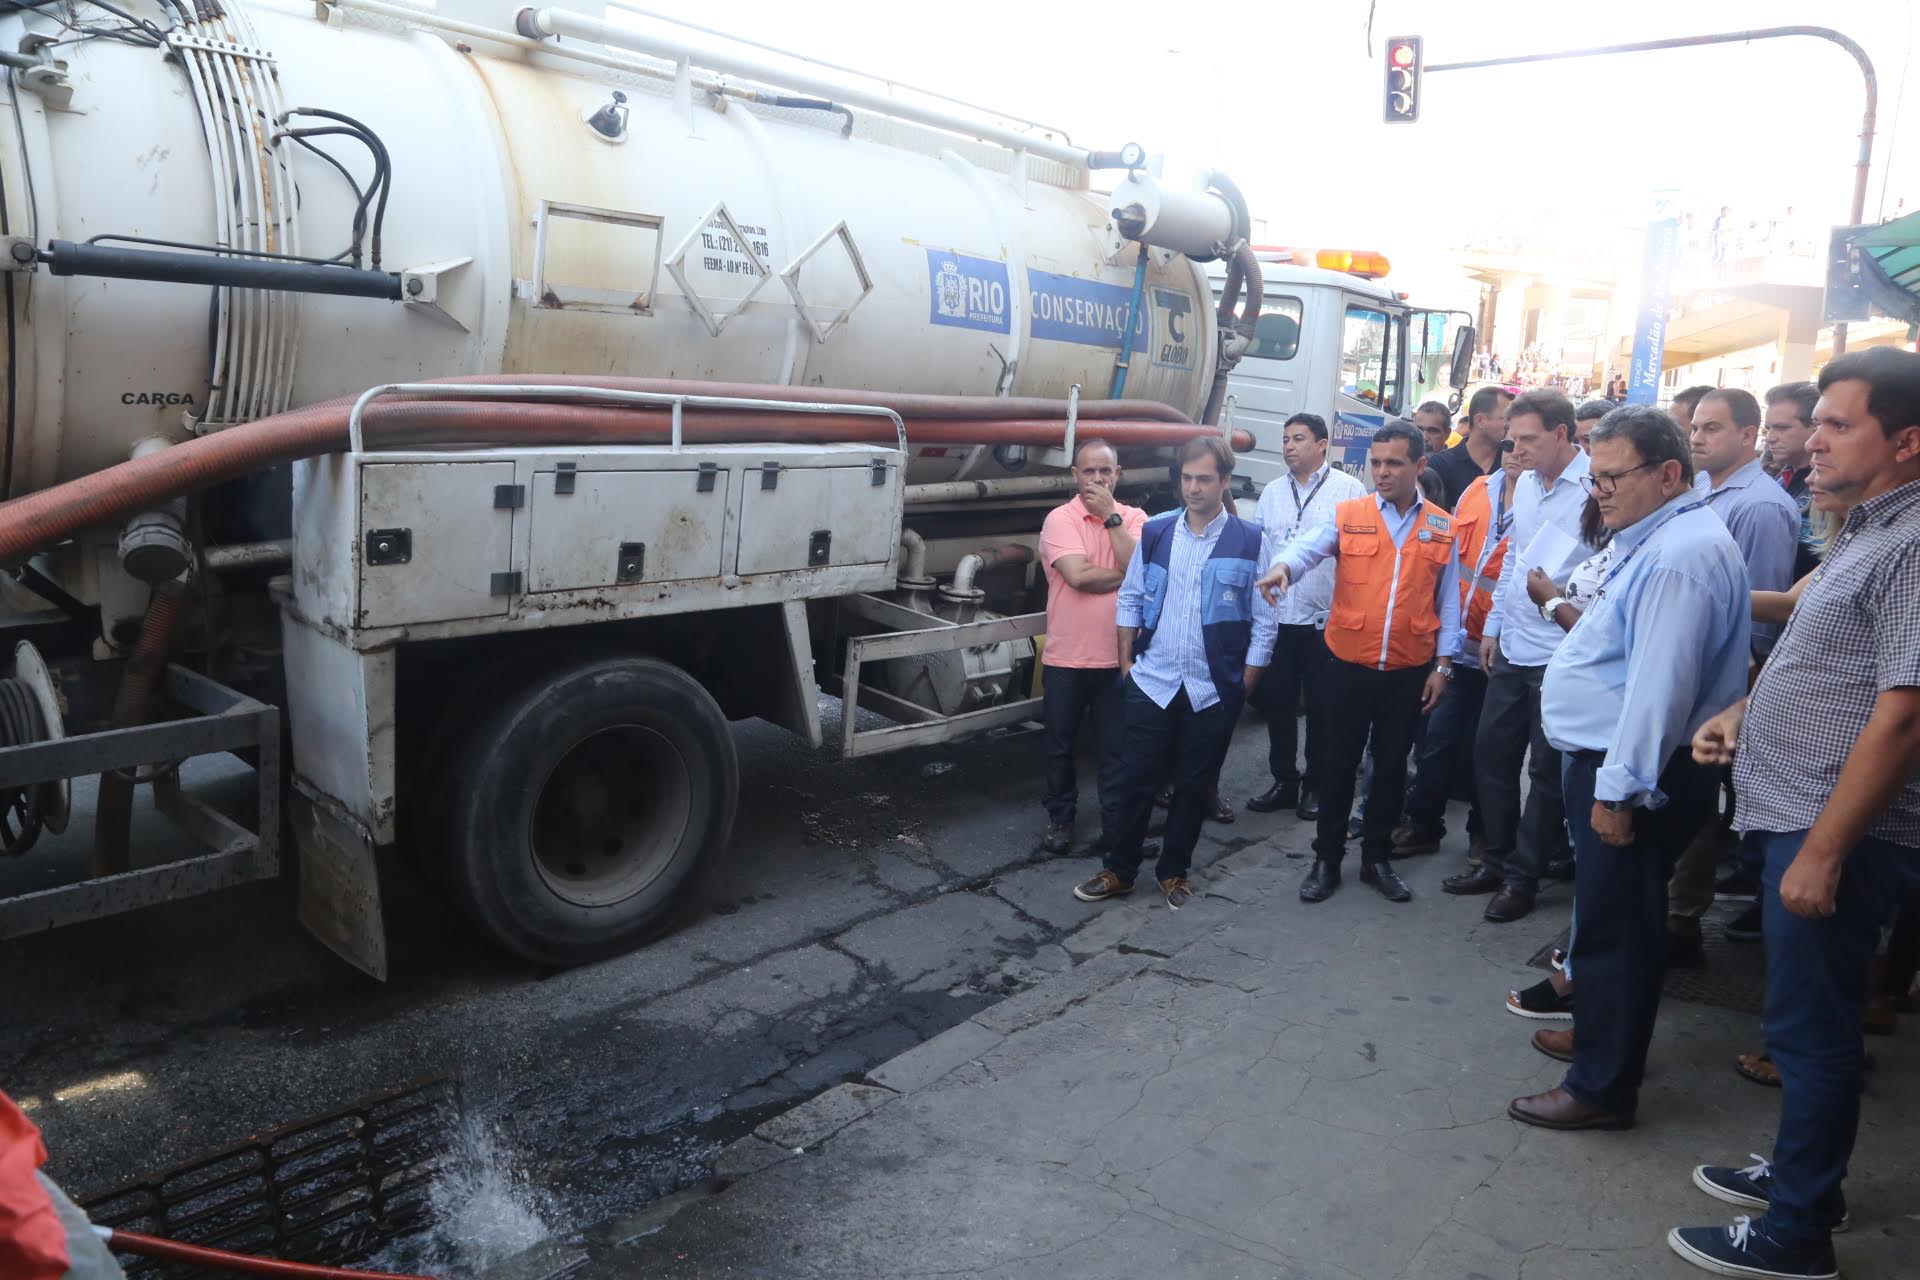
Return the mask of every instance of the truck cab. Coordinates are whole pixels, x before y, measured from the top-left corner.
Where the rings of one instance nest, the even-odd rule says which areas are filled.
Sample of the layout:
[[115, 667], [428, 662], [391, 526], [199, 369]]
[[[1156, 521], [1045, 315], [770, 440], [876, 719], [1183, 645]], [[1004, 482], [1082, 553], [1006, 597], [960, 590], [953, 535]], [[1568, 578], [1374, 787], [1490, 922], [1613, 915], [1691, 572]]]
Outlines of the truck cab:
[[[1296, 412], [1314, 412], [1328, 422], [1332, 462], [1358, 474], [1363, 470], [1372, 432], [1390, 417], [1409, 415], [1419, 404], [1436, 398], [1456, 409], [1471, 355], [1473, 331], [1465, 313], [1412, 307], [1377, 277], [1386, 273], [1387, 261], [1375, 253], [1261, 250], [1264, 292], [1253, 343], [1229, 376], [1233, 426], [1253, 433], [1256, 446], [1239, 459], [1238, 474], [1258, 487], [1287, 474], [1280, 443], [1285, 421]], [[1224, 267], [1212, 266], [1216, 298], [1224, 278]]]

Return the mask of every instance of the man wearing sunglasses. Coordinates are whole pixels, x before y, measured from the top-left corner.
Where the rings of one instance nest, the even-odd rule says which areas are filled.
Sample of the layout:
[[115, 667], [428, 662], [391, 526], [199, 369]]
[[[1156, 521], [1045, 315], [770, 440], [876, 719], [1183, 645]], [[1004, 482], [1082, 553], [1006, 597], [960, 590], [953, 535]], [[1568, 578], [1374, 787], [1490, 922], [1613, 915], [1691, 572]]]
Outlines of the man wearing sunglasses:
[[1551, 1130], [1631, 1127], [1665, 972], [1666, 882], [1675, 859], [1711, 813], [1716, 777], [1690, 755], [1694, 731], [1745, 689], [1750, 640], [1750, 595], [1743, 557], [1725, 525], [1696, 491], [1688, 443], [1671, 417], [1649, 406], [1625, 406], [1607, 415], [1592, 434], [1591, 470], [1584, 479], [1612, 536], [1613, 557], [1592, 601], [1547, 666], [1540, 698], [1545, 736], [1564, 756], [1564, 799], [1575, 848], [1578, 923], [1569, 964], [1580, 973], [1577, 1031], [1542, 1031], [1533, 1036], [1536, 1049], [1573, 1063], [1560, 1087], [1510, 1103], [1510, 1117]]

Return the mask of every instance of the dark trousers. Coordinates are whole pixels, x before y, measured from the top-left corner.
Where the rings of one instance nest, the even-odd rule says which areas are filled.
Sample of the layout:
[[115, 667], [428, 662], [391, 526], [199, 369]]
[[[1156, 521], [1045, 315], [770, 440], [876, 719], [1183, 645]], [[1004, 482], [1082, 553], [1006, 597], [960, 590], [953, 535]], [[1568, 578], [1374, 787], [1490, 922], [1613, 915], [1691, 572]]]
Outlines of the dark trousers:
[[1043, 802], [1052, 823], [1072, 827], [1076, 819], [1078, 790], [1075, 749], [1082, 722], [1091, 714], [1099, 761], [1098, 792], [1102, 834], [1110, 837], [1117, 825], [1124, 740], [1124, 705], [1118, 668], [1076, 668], [1047, 666], [1044, 673], [1043, 706], [1047, 767]]
[[1338, 866], [1343, 858], [1347, 826], [1354, 798], [1355, 776], [1371, 739], [1374, 769], [1361, 845], [1363, 866], [1390, 858], [1391, 834], [1398, 820], [1404, 797], [1408, 754], [1420, 716], [1420, 701], [1428, 670], [1425, 665], [1384, 671], [1331, 658], [1325, 666], [1319, 694], [1325, 714], [1325, 757], [1319, 786], [1321, 807], [1314, 847], [1316, 859]]
[[[1798, 852], [1806, 833], [1752, 833], [1765, 854], [1761, 896], [1767, 965], [1764, 1025], [1767, 1048], [1782, 1077], [1781, 1112], [1772, 1161], [1773, 1185], [1764, 1223], [1768, 1235], [1790, 1249], [1815, 1247], [1828, 1242], [1828, 1224], [1839, 1217], [1841, 1188], [1857, 1132], [1863, 1059], [1861, 1023], [1866, 992], [1866, 973], [1879, 933], [1904, 893], [1920, 885], [1920, 850], [1868, 837], [1845, 860], [1832, 917], [1807, 919], [1787, 911], [1779, 895], [1781, 877]], [[1587, 975], [1582, 971], [1580, 1035], [1586, 1035]]]
[[1187, 875], [1204, 816], [1208, 788], [1223, 761], [1244, 698], [1241, 689], [1222, 690], [1219, 702], [1195, 712], [1183, 688], [1164, 709], [1158, 706], [1129, 679], [1122, 682], [1125, 726], [1120, 808], [1114, 843], [1104, 858], [1104, 867], [1124, 881], [1134, 881], [1143, 858], [1142, 845], [1162, 778], [1170, 778], [1172, 790], [1155, 877], [1160, 880]]
[[1618, 847], [1600, 841], [1590, 824], [1595, 778], [1603, 757], [1595, 752], [1571, 753], [1566, 761], [1564, 785], [1575, 850], [1578, 926], [1571, 943], [1570, 972], [1578, 971], [1579, 1004], [1573, 1063], [1563, 1084], [1582, 1103], [1627, 1116], [1634, 1112], [1659, 1003], [1665, 967], [1667, 883], [1676, 859], [1702, 825], [1711, 820], [1717, 772], [1694, 762], [1686, 746], [1671, 757], [1657, 784], [1668, 800], [1659, 810], [1634, 809], [1632, 843]]
[[[1286, 624], [1279, 626], [1272, 659], [1251, 700], [1266, 719], [1268, 733], [1270, 775], [1276, 783], [1299, 782], [1310, 788], [1318, 786], [1323, 720], [1322, 706], [1312, 694], [1329, 656], [1322, 631], [1310, 624]], [[1296, 709], [1303, 691], [1307, 692], [1304, 771], [1299, 766]]]
[[[1405, 816], [1412, 825], [1445, 834], [1444, 814], [1449, 798], [1464, 789], [1470, 796], [1475, 792], [1474, 745], [1488, 680], [1484, 672], [1455, 663], [1453, 680], [1445, 697], [1425, 721], [1426, 733], [1418, 755], [1418, 772], [1406, 795]], [[1479, 835], [1484, 827], [1477, 798], [1471, 801], [1466, 825], [1470, 835]]]
[[[1500, 656], [1489, 674], [1474, 745], [1478, 800], [1485, 825], [1483, 864], [1504, 875], [1507, 884], [1530, 894], [1537, 893], [1542, 866], [1566, 853], [1566, 813], [1562, 795], [1562, 764], [1558, 751], [1545, 740], [1540, 717], [1540, 689], [1546, 667], [1518, 667]], [[1529, 789], [1522, 809], [1519, 781], [1523, 757], [1526, 761]]]

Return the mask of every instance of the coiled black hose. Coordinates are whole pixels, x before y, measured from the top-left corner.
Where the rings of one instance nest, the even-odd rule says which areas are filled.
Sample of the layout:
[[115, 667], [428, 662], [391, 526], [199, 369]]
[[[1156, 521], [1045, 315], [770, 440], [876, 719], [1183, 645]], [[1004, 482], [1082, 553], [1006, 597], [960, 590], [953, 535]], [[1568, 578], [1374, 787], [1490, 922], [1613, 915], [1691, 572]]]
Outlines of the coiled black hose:
[[[0, 856], [16, 857], [24, 854], [33, 846], [44, 826], [44, 815], [53, 797], [48, 792], [58, 783], [31, 783], [0, 790]], [[0, 746], [21, 746], [44, 741], [47, 735], [46, 723], [37, 697], [25, 681], [18, 678], [0, 679]]]

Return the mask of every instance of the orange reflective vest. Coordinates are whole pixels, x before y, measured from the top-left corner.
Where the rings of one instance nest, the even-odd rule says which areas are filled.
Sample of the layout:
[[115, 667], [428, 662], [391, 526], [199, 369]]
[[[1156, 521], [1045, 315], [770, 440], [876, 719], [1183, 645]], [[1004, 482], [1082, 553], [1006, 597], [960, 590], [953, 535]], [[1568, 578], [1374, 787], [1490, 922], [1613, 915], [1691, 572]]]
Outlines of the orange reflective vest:
[[[1469, 641], [1477, 645], [1484, 635], [1484, 623], [1490, 611], [1508, 546], [1508, 538], [1502, 533], [1494, 538], [1496, 517], [1488, 491], [1488, 476], [1482, 476], [1475, 479], [1459, 500], [1454, 515], [1454, 532], [1459, 548], [1461, 568], [1462, 622]], [[1511, 515], [1510, 500], [1506, 514]]]
[[1332, 655], [1351, 663], [1385, 670], [1424, 665], [1435, 657], [1439, 624], [1436, 600], [1439, 583], [1454, 551], [1453, 519], [1442, 507], [1422, 500], [1403, 546], [1395, 547], [1373, 494], [1343, 501], [1334, 508], [1338, 537], [1336, 584], [1325, 638]]
[[8, 1097], [0, 1093], [0, 1275], [10, 1280], [59, 1280], [71, 1266], [66, 1233], [50, 1199], [34, 1175], [47, 1158], [38, 1130]]

